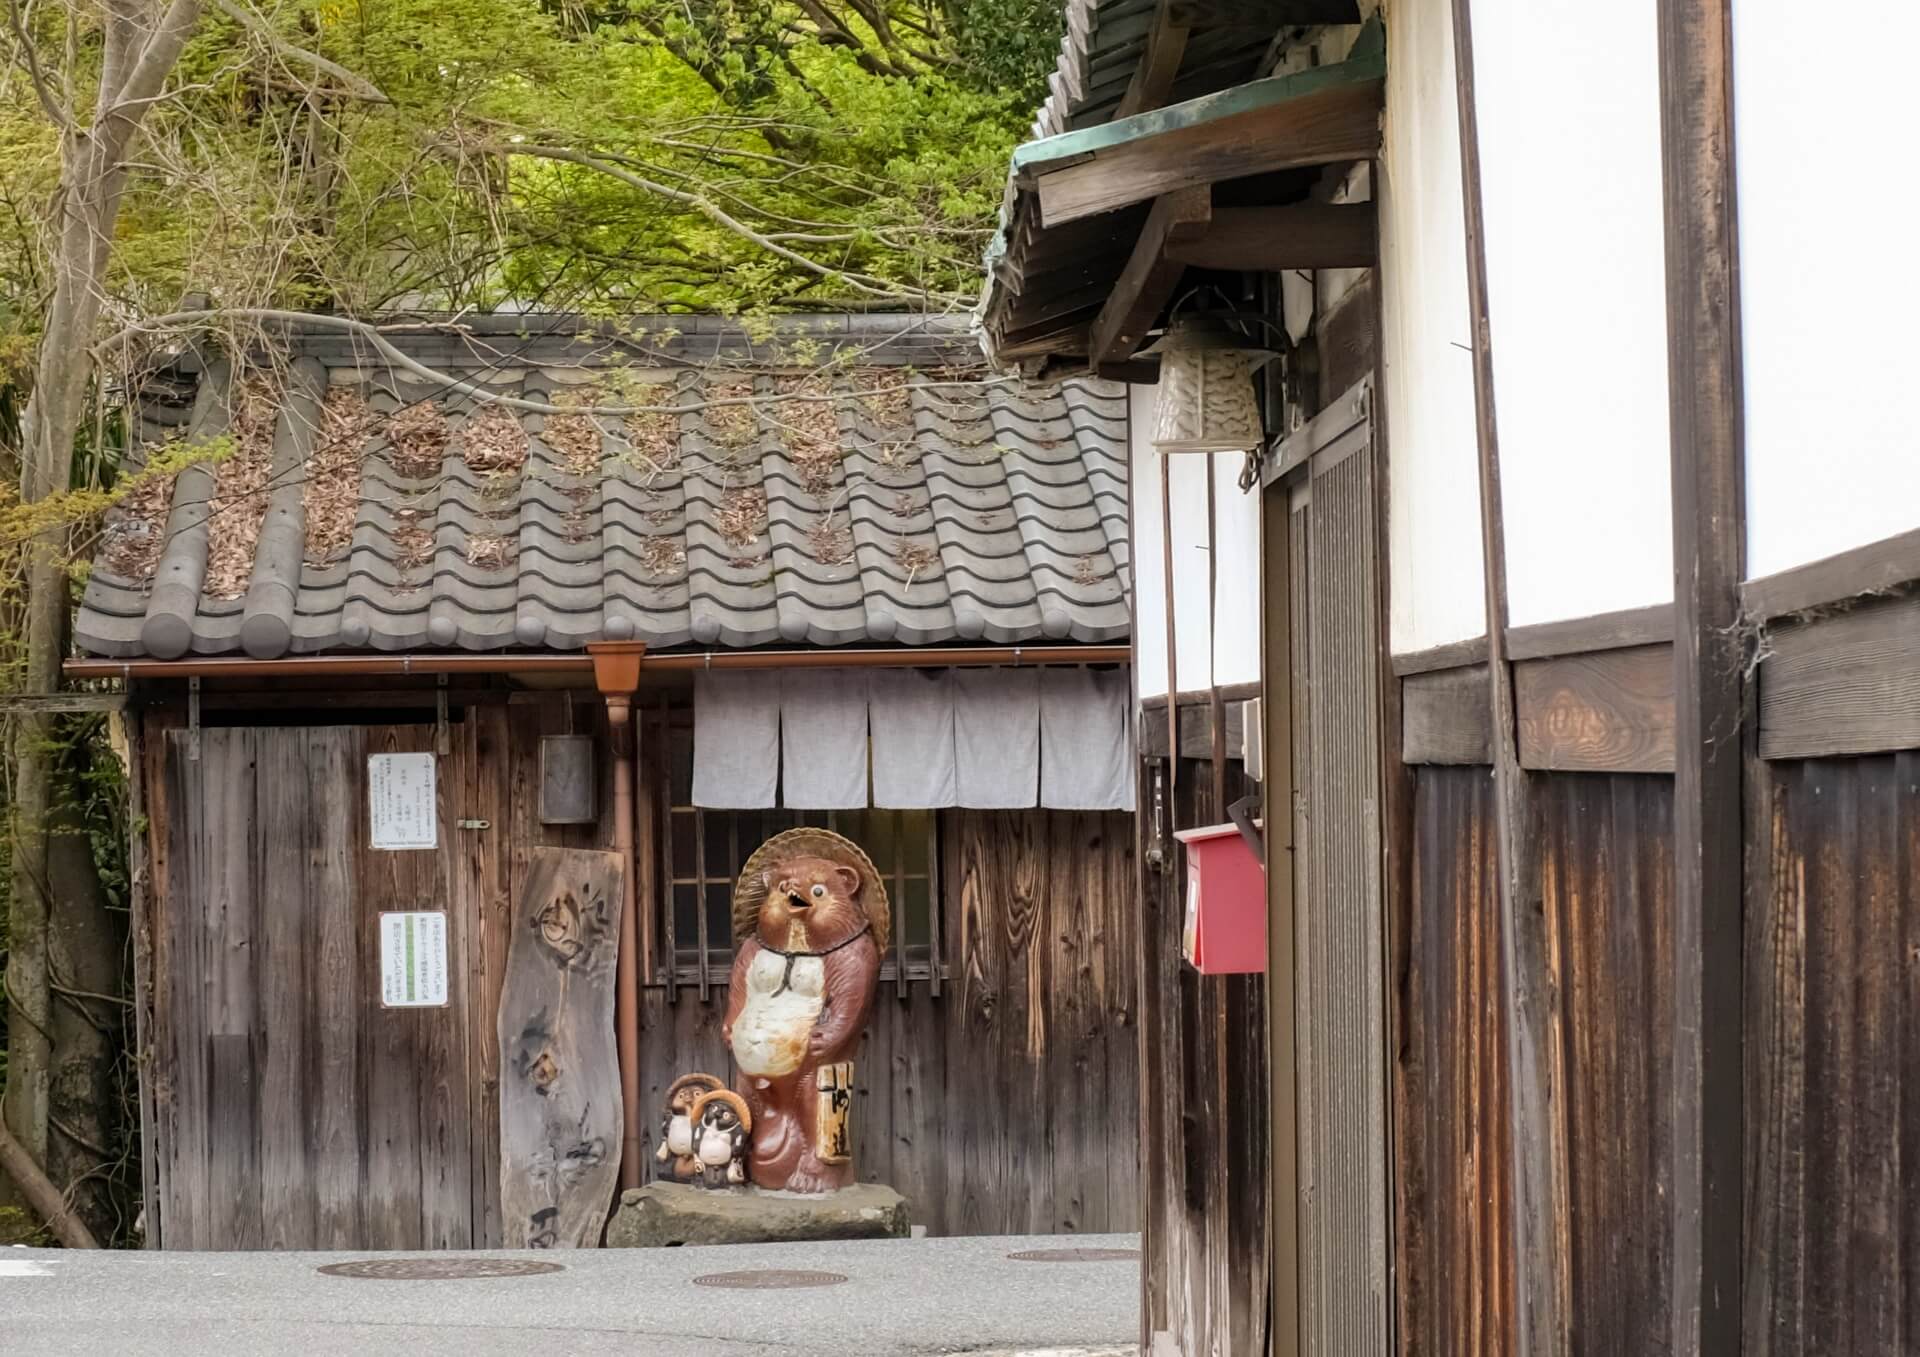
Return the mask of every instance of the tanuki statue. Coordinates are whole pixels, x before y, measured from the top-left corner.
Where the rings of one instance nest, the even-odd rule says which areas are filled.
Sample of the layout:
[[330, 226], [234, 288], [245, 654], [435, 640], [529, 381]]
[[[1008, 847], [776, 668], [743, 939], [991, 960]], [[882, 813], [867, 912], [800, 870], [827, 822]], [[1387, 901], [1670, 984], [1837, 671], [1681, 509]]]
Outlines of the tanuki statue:
[[750, 857], [734, 890], [734, 928], [741, 945], [733, 967], [724, 1031], [740, 1072], [738, 1090], [748, 1106], [752, 1126], [749, 1175], [759, 1188], [820, 1194], [855, 1182], [848, 1123], [852, 1085], [852, 1056], [869, 1014], [888, 931], [889, 914], [885, 888], [871, 860], [856, 844], [827, 830], [799, 828], [776, 835]]

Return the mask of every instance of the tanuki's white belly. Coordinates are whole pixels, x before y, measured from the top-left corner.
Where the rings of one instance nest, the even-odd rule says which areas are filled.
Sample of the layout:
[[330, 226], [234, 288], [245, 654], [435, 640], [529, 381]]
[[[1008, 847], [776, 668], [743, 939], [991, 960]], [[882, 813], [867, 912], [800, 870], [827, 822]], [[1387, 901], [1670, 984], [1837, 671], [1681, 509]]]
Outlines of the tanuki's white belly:
[[745, 1003], [733, 1029], [732, 1048], [738, 1067], [748, 1075], [777, 1076], [793, 1073], [806, 1058], [808, 1041], [824, 1006], [825, 962], [817, 955], [786, 956], [763, 949], [748, 968]]

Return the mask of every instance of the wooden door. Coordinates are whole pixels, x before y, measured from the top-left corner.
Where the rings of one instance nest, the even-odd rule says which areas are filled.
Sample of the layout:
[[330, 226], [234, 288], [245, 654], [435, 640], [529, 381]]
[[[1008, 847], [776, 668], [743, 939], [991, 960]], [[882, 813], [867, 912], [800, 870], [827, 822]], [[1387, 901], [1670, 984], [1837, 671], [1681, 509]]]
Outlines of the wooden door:
[[[401, 1249], [481, 1247], [497, 1229], [494, 996], [499, 983], [501, 881], [494, 835], [502, 821], [479, 720], [450, 727], [449, 749], [436, 759], [435, 848], [394, 851], [370, 847], [368, 755], [435, 750], [435, 725], [203, 728], [196, 759], [188, 731], [172, 728], [155, 750], [162, 772], [152, 832], [155, 1005], [151, 1070], [160, 1185], [152, 1229], [162, 1247], [192, 1249]], [[447, 997], [444, 1006], [387, 1007], [381, 989], [380, 916], [388, 911], [445, 913]]]
[[1293, 857], [1292, 890], [1293, 1031], [1290, 1035], [1295, 1061], [1294, 1139], [1300, 1351], [1339, 1357], [1387, 1352], [1387, 1193], [1380, 631], [1379, 524], [1370, 382], [1362, 382], [1331, 405], [1282, 448], [1280, 483], [1267, 493], [1285, 495], [1285, 588], [1269, 592], [1275, 607], [1284, 607], [1289, 654]]

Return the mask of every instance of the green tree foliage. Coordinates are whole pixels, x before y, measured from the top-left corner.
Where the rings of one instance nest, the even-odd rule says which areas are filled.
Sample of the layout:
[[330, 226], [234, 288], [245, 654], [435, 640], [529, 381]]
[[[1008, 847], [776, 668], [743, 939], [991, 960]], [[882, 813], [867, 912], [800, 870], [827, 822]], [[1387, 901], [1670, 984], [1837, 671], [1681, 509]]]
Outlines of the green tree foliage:
[[[268, 304], [364, 314], [393, 306], [454, 310], [519, 305], [612, 312], [951, 307], [969, 300], [1000, 198], [1007, 153], [1023, 134], [1057, 46], [1058, 7], [1049, 0], [969, 0], [943, 5], [884, 0], [611, 0], [606, 4], [529, 0], [247, 0], [250, 23], [210, 6], [161, 106], [154, 108], [121, 219], [112, 271], [115, 313], [126, 319], [174, 310], [189, 295], [227, 306]], [[0, 314], [30, 327], [44, 280], [46, 214], [59, 168], [57, 132], [37, 101], [22, 49], [0, 94]], [[3, 0], [20, 14], [49, 84], [84, 105], [99, 44], [86, 8]], [[320, 55], [366, 83], [360, 90], [296, 54]]]

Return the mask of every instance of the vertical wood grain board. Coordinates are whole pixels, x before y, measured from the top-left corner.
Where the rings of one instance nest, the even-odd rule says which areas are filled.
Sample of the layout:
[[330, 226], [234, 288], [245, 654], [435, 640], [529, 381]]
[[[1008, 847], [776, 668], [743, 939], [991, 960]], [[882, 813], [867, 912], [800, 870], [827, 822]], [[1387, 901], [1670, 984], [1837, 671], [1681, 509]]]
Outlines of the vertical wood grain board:
[[[1224, 1354], [1266, 1352], [1268, 1318], [1267, 1123], [1271, 1108], [1267, 1063], [1265, 987], [1261, 976], [1199, 976], [1183, 959], [1181, 949], [1185, 872], [1180, 846], [1169, 837], [1167, 868], [1143, 873], [1139, 962], [1144, 1128], [1136, 1190], [1145, 1197], [1143, 1352], [1159, 1331], [1184, 1354]], [[1166, 831], [1222, 822], [1226, 812], [1216, 803], [1207, 760], [1186, 760], [1168, 801]], [[1236, 799], [1250, 790], [1238, 763], [1232, 763], [1226, 795]], [[1147, 762], [1137, 783], [1150, 798], [1154, 761]]]
[[1560, 1109], [1568, 1151], [1569, 1320], [1575, 1352], [1623, 1357], [1664, 1350], [1671, 1322], [1669, 1247], [1662, 1208], [1670, 1180], [1669, 1046], [1655, 1035], [1672, 1031], [1672, 779], [1630, 774], [1556, 774], [1536, 779], [1540, 831], [1539, 864], [1552, 982], [1562, 995], [1565, 1106]]
[[1443, 1357], [1464, 1353], [1500, 1357], [1515, 1350], [1510, 1200], [1512, 1173], [1501, 984], [1493, 784], [1489, 769], [1425, 767], [1414, 776], [1411, 939], [1399, 1006], [1407, 1028], [1396, 1073], [1397, 1105], [1394, 1145], [1400, 1207], [1396, 1226], [1396, 1305], [1404, 1357]]
[[1759, 1357], [1910, 1353], [1920, 1349], [1920, 1051], [1920, 751], [1861, 758], [1824, 759], [1774, 765], [1774, 793], [1763, 830], [1770, 886], [1747, 921], [1747, 1227], [1744, 1350]]
[[591, 1247], [597, 1244], [617, 1184], [623, 1112], [613, 1026], [615, 974], [623, 893], [623, 862], [618, 854], [585, 850], [537, 849], [533, 853], [512, 914], [505, 981], [499, 1005], [501, 1217], [504, 1243], [511, 1248]]
[[[162, 1214], [169, 1248], [466, 1248], [474, 1244], [472, 1077], [467, 980], [460, 964], [468, 932], [447, 863], [458, 758], [441, 760], [440, 851], [376, 852], [367, 847], [366, 757], [369, 752], [426, 752], [434, 741], [428, 725], [312, 728], [208, 727], [201, 732], [201, 757], [189, 759], [187, 731], [166, 728], [155, 808], [155, 1000], [153, 1085]], [[377, 916], [391, 910], [445, 910], [449, 917], [449, 1003], [445, 1008], [385, 1009], [380, 1005]]]

